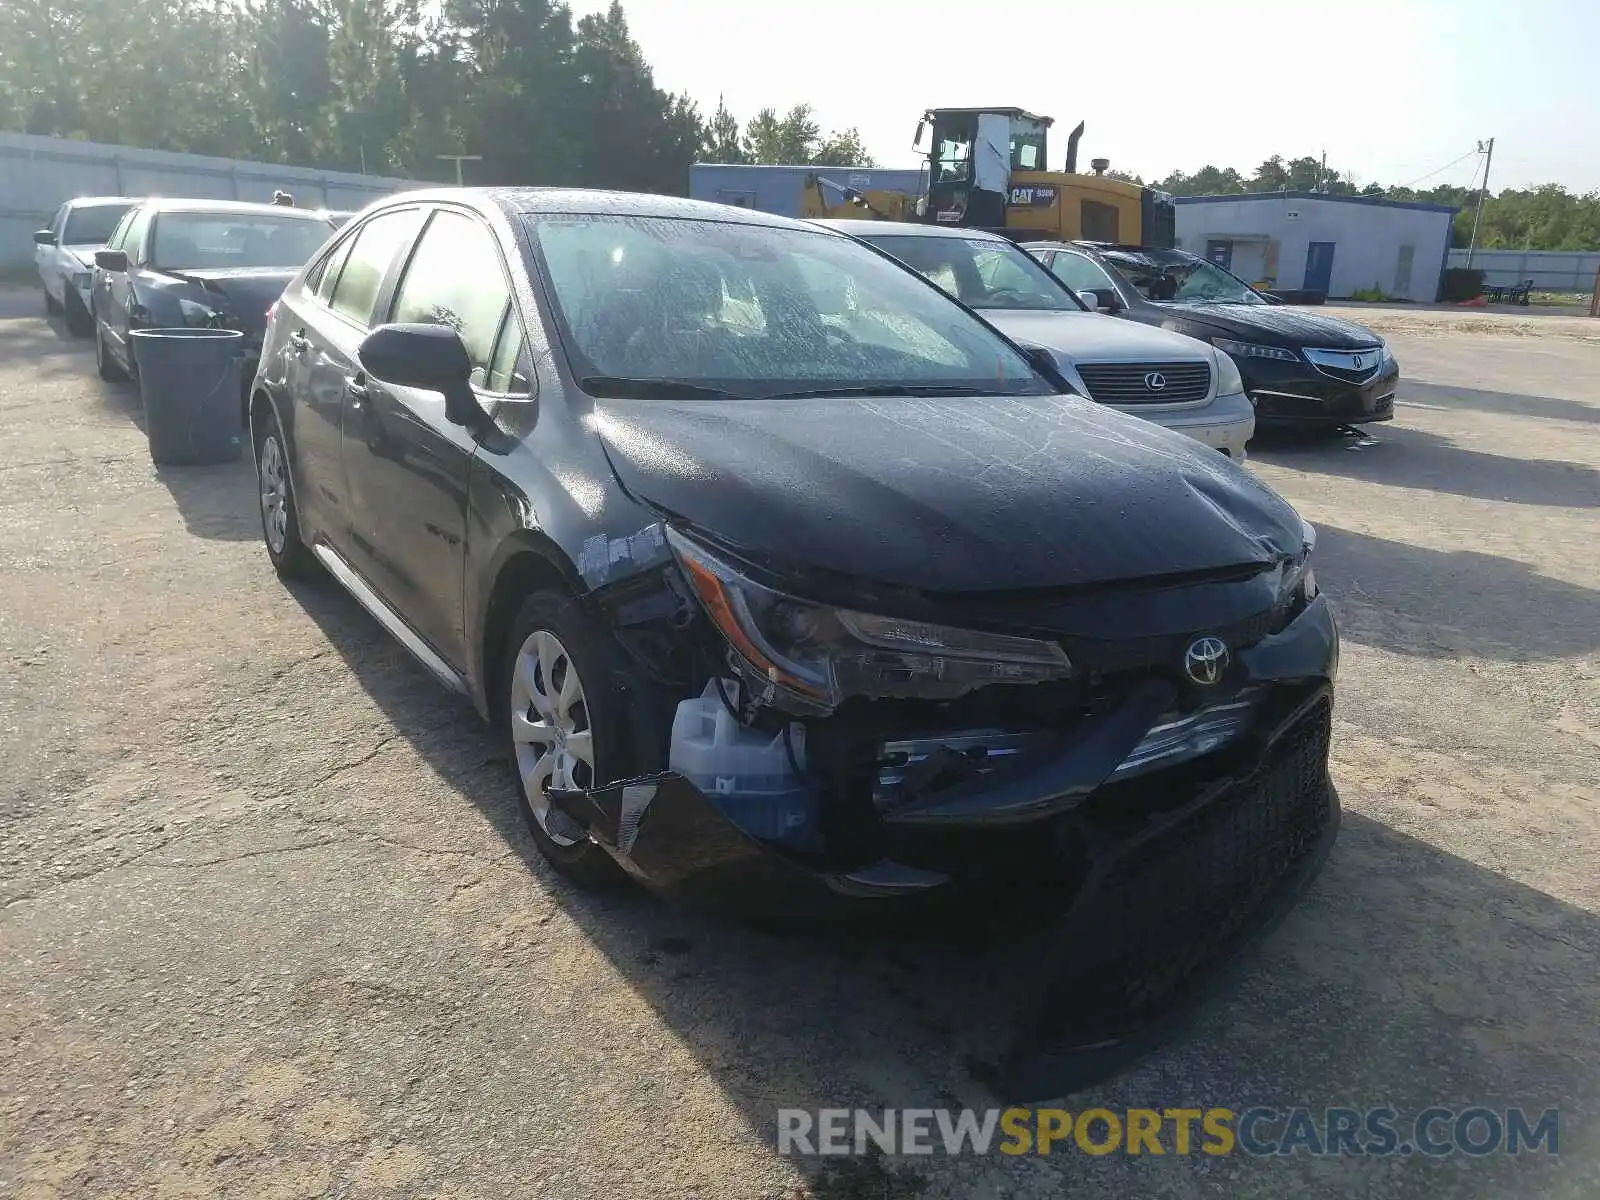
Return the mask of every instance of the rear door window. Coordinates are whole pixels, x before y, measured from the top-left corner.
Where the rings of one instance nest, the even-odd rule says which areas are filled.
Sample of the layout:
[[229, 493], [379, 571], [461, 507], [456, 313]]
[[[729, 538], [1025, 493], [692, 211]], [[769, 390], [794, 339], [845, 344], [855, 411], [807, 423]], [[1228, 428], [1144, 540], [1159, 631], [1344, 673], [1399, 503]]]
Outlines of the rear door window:
[[333, 311], [364, 327], [371, 323], [386, 277], [397, 255], [412, 239], [423, 215], [421, 209], [406, 209], [380, 214], [363, 223], [356, 233], [350, 249], [333, 285], [329, 303]]

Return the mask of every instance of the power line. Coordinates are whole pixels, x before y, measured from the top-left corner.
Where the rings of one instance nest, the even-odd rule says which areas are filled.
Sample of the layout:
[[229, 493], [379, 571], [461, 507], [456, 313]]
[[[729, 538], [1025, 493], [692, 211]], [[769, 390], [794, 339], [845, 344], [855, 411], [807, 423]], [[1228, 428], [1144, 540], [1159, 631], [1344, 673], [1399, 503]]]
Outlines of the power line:
[[[1400, 186], [1404, 188], [1412, 188], [1418, 183], [1423, 182], [1446, 171], [1469, 158], [1481, 152], [1475, 148], [1437, 169], [1428, 173], [1409, 183]], [[1476, 177], [1476, 166], [1473, 176]]]

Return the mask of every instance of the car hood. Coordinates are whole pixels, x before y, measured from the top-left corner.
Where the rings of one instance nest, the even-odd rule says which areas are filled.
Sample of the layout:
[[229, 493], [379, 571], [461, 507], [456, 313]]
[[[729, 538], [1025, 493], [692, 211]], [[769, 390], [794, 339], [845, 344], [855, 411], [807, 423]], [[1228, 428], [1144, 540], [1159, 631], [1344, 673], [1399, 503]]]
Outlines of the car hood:
[[1193, 337], [1096, 313], [1050, 312], [1009, 309], [979, 309], [983, 317], [1015, 341], [1044, 347], [1078, 362], [1210, 361], [1210, 349]]
[[213, 268], [167, 271], [174, 277], [195, 284], [205, 291], [228, 298], [228, 310], [237, 318], [240, 327], [247, 332], [260, 332], [265, 330], [267, 309], [280, 297], [285, 288], [298, 272], [299, 268]]
[[1243, 340], [1290, 348], [1306, 346], [1336, 349], [1351, 349], [1377, 346], [1381, 339], [1370, 330], [1356, 323], [1287, 306], [1207, 303], [1203, 304], [1161, 304], [1163, 310], [1182, 317], [1189, 324], [1203, 326], [1221, 336], [1233, 336]]
[[103, 244], [70, 244], [63, 247], [67, 254], [81, 265], [85, 270], [92, 270], [95, 265], [94, 256], [96, 251], [104, 248]]
[[783, 401], [598, 401], [593, 420], [619, 480], [632, 495], [729, 543], [783, 565], [842, 573], [864, 582], [943, 593], [1077, 587], [1268, 564], [1301, 545], [1301, 521], [1288, 504], [1229, 459], [1179, 434], [1073, 396], [834, 399]]

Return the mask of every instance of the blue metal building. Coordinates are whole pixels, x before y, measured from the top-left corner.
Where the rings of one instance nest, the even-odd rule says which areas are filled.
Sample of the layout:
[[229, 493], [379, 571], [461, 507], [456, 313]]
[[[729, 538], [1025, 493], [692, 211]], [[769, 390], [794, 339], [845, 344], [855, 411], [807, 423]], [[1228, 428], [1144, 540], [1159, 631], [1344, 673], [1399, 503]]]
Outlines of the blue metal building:
[[[827, 182], [860, 190], [893, 190], [916, 196], [922, 184], [924, 172], [914, 169], [812, 167], [803, 165], [752, 165], [696, 163], [690, 166], [690, 195], [693, 199], [736, 205], [779, 215], [799, 218], [802, 191], [806, 177], [814, 172]], [[825, 196], [830, 204], [840, 203], [841, 195], [825, 188]]]

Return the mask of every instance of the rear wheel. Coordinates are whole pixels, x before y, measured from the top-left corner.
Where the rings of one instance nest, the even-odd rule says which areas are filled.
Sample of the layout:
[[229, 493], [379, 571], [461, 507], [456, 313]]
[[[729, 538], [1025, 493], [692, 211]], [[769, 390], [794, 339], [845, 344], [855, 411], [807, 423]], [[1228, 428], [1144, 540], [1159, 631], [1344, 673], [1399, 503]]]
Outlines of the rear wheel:
[[309, 573], [313, 559], [308, 547], [302, 542], [283, 434], [271, 409], [265, 407], [255, 441], [259, 503], [265, 545], [274, 569], [282, 579], [302, 577]]
[[505, 729], [522, 798], [522, 812], [537, 848], [558, 872], [581, 887], [597, 887], [616, 883], [627, 877], [613, 859], [587, 836], [585, 830], [550, 801], [547, 788], [588, 789], [636, 773], [636, 755], [625, 718], [630, 694], [615, 646], [571, 597], [553, 590], [529, 595], [512, 622], [500, 678], [506, 699]]

